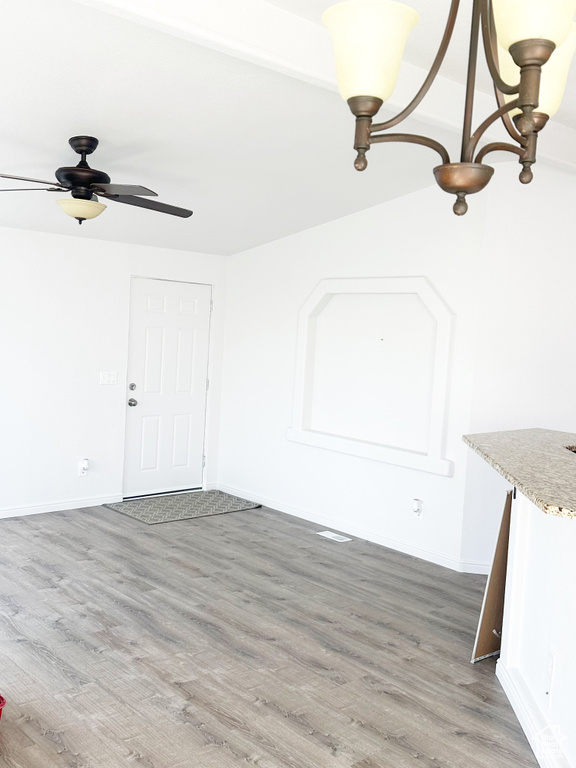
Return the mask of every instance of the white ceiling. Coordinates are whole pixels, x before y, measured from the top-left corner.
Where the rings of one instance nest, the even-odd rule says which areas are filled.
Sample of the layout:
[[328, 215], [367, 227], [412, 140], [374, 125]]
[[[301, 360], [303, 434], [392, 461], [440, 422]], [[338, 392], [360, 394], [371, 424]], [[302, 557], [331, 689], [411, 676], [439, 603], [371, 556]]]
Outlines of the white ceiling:
[[[57, 166], [75, 164], [78, 159], [66, 142], [71, 135], [94, 134], [101, 142], [89, 163], [109, 174], [115, 182], [143, 184], [158, 192], [160, 201], [194, 209], [193, 218], [181, 219], [111, 202], [102, 217], [79, 226], [58, 209], [55, 192], [0, 192], [0, 225], [94, 238], [221, 254], [235, 253], [379, 203], [433, 183], [431, 170], [438, 160], [428, 149], [389, 144], [373, 150], [369, 170], [361, 175], [352, 169], [353, 118], [335, 92], [327, 36], [318, 19], [328, 2], [322, 0], [214, 0], [204, 5], [198, 0], [22, 0], [4, 6], [0, 26], [0, 64], [3, 75], [0, 120], [0, 172], [51, 180]], [[447, 82], [440, 90], [440, 108], [424, 111], [434, 127], [413, 121], [410, 129], [429, 132], [457, 147], [453, 126], [461, 110]], [[423, 22], [424, 38], [415, 42], [407, 57], [413, 65], [426, 66], [435, 53], [429, 41], [441, 35], [447, 0], [436, 0], [434, 15]], [[575, 99], [570, 99], [557, 135], [565, 140], [576, 137]], [[447, 68], [448, 79], [461, 80], [458, 67], [467, 45], [460, 34]], [[405, 71], [408, 85], [420, 72], [408, 65]], [[549, 152], [553, 160], [561, 142], [557, 139]], [[576, 166], [575, 142], [567, 161]], [[412, 2], [426, 16], [426, 2]]]

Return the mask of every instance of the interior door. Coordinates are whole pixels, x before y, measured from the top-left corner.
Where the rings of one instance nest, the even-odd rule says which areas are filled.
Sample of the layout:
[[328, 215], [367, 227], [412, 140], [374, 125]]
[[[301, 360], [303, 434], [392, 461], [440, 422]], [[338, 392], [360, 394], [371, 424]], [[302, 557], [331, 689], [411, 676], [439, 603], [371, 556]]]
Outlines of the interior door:
[[202, 487], [203, 464], [211, 299], [211, 286], [207, 285], [142, 278], [132, 278], [131, 291], [129, 352], [126, 400], [127, 410], [123, 496], [127, 497]]

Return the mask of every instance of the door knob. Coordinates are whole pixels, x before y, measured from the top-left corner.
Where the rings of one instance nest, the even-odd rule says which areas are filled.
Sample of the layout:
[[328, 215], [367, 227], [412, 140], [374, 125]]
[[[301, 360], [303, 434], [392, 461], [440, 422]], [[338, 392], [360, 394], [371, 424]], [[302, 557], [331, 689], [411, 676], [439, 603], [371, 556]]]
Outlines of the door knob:
[[128, 401], [128, 405], [132, 407], [136, 406], [138, 404], [136, 399], [132, 398], [131, 397]]

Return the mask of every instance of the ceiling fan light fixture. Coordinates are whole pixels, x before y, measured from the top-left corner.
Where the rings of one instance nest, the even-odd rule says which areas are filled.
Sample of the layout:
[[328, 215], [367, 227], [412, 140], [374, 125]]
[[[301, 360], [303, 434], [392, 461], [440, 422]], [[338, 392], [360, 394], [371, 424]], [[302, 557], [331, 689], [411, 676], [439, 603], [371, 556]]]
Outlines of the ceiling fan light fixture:
[[[141, 185], [112, 183], [109, 175], [102, 171], [90, 167], [86, 160], [86, 156], [91, 154], [96, 148], [99, 142], [94, 136], [74, 136], [68, 142], [76, 153], [81, 155], [81, 161], [75, 166], [64, 166], [57, 169], [55, 175], [58, 183], [31, 178], [0, 173], [0, 179], [4, 178], [46, 185], [40, 188], [52, 192], [71, 192], [72, 197], [57, 200], [62, 210], [81, 224], [84, 220], [97, 217], [106, 209], [106, 205], [99, 203], [97, 195], [116, 202], [155, 211], [182, 218], [188, 218], [193, 214], [191, 210], [148, 199], [157, 197], [156, 193], [150, 189]], [[0, 191], [20, 191], [18, 190], [0, 190]]]
[[61, 198], [56, 201], [62, 210], [69, 216], [77, 219], [81, 225], [83, 220], [96, 218], [108, 207], [104, 204], [99, 202], [95, 199], [86, 200], [70, 197], [68, 198]]

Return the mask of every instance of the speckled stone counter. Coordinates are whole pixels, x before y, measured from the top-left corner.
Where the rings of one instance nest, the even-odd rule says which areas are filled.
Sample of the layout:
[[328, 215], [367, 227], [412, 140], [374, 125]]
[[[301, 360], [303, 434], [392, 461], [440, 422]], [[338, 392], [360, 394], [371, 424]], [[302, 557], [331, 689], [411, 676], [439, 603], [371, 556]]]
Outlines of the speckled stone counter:
[[529, 429], [465, 435], [463, 441], [519, 490], [526, 497], [546, 513], [576, 520], [576, 453], [568, 450], [567, 446], [576, 447], [576, 434], [537, 428]]

